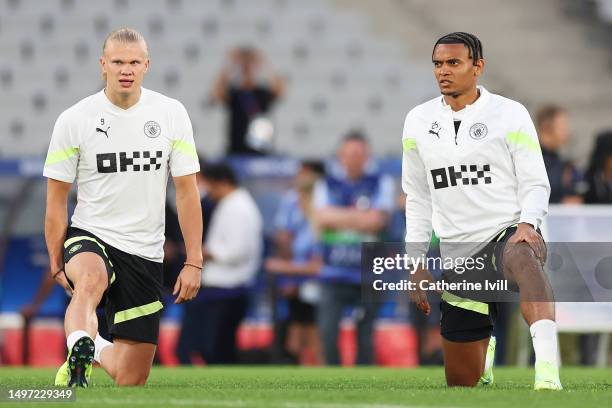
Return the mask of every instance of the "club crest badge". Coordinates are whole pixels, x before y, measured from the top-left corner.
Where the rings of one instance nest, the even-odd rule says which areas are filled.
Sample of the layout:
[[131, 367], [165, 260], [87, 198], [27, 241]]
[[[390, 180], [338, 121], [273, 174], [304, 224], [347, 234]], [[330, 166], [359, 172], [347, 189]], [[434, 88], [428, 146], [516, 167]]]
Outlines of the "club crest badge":
[[486, 125], [481, 123], [477, 123], [473, 125], [472, 125], [469, 132], [471, 137], [476, 140], [480, 140], [486, 137], [488, 132], [488, 129]]
[[144, 133], [147, 137], [152, 138], [156, 138], [161, 135], [161, 128], [159, 124], [157, 122], [153, 121], [149, 121], [145, 123], [144, 128]]

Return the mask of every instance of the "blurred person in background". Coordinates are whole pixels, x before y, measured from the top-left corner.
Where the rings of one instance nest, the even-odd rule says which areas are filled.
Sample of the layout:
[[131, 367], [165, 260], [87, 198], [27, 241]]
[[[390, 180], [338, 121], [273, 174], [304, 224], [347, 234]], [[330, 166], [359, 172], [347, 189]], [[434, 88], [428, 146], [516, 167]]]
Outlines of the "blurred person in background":
[[319, 365], [322, 361], [319, 333], [316, 324], [316, 309], [318, 301], [318, 281], [311, 276], [320, 274], [321, 258], [317, 248], [316, 233], [314, 224], [312, 195], [316, 181], [324, 174], [323, 163], [304, 161], [294, 179], [294, 188], [283, 197], [274, 221], [275, 231], [274, 241], [276, 252], [275, 256], [266, 259], [265, 268], [269, 273], [278, 274], [277, 284], [282, 294], [288, 301], [289, 314], [287, 321], [288, 325], [285, 348], [297, 361], [304, 361], [307, 352], [312, 352], [309, 363]]
[[[607, 130], [601, 132], [597, 137], [585, 176], [587, 190], [583, 197], [586, 204], [612, 204], [612, 130]], [[599, 334], [584, 334], [579, 336], [580, 364], [595, 364], [595, 354], [592, 350], [596, 350], [598, 346], [598, 342], [603, 341]]]
[[317, 183], [314, 194], [315, 218], [319, 230], [323, 262], [320, 276], [321, 280], [321, 297], [318, 316], [319, 329], [321, 333], [326, 364], [335, 365], [340, 364], [340, 357], [337, 346], [340, 321], [345, 307], [354, 305], [357, 324], [357, 364], [370, 364], [374, 363], [373, 348], [373, 325], [379, 308], [376, 302], [364, 302], [361, 293], [361, 243], [377, 241], [386, 226], [389, 215], [393, 210], [395, 195], [395, 187], [392, 179], [380, 173], [370, 158], [370, 148], [366, 138], [360, 131], [351, 131], [343, 140], [337, 152], [337, 161], [329, 170], [324, 179]]
[[612, 204], [612, 130], [607, 130], [600, 133], [597, 138], [590, 160], [586, 175], [587, 191], [584, 196], [584, 202], [590, 204]]
[[569, 142], [570, 134], [569, 118], [565, 109], [557, 105], [552, 104], [541, 107], [536, 115], [536, 125], [545, 165], [551, 187], [550, 203], [577, 204], [582, 204], [580, 176], [578, 171], [571, 162], [562, 158], [560, 151]]
[[[271, 124], [268, 116], [275, 102], [283, 96], [285, 88], [284, 80], [274, 72], [263, 54], [253, 47], [243, 46], [229, 52], [225, 64], [215, 80], [212, 91], [212, 101], [225, 107], [228, 114], [227, 120], [228, 144], [227, 154], [259, 154], [271, 147]], [[246, 136], [256, 127], [270, 130], [250, 139]]]
[[208, 164], [202, 170], [202, 183], [206, 193], [216, 204], [210, 223], [203, 249], [206, 266], [202, 273], [202, 284], [200, 292], [192, 304], [188, 306], [187, 313], [197, 317], [193, 335], [193, 344], [207, 364], [229, 364], [236, 363], [236, 332], [247, 311], [250, 291], [261, 262], [262, 246], [262, 218], [254, 200], [246, 190], [239, 187], [237, 179], [232, 169], [226, 164]]

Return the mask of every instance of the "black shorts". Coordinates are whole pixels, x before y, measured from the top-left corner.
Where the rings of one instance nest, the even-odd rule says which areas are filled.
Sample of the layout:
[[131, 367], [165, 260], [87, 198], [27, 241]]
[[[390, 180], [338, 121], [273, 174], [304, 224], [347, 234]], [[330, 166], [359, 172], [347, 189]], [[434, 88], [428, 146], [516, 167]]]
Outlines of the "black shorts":
[[288, 320], [291, 324], [291, 322], [304, 324], [315, 324], [315, 306], [309, 303], [305, 302], [301, 300], [296, 296], [288, 299]]
[[[447, 340], [455, 342], [469, 342], [481, 340], [491, 336], [496, 320], [498, 304], [494, 302], [485, 303], [459, 297], [448, 292], [443, 292], [440, 306], [441, 312], [441, 336]], [[513, 225], [500, 232], [483, 251], [474, 257], [485, 256], [493, 261], [491, 266], [498, 273], [502, 273], [503, 267], [503, 252], [508, 239], [517, 231], [517, 226]]]
[[112, 338], [116, 338], [148, 343], [157, 344], [162, 305], [162, 290], [163, 274], [162, 263], [153, 262], [134, 255], [129, 254], [109, 245], [89, 232], [69, 226], [64, 246], [64, 263], [68, 264], [75, 255], [84, 252], [91, 252], [100, 256], [105, 263], [109, 281], [109, 285], [101, 303], [104, 307], [108, 330]]

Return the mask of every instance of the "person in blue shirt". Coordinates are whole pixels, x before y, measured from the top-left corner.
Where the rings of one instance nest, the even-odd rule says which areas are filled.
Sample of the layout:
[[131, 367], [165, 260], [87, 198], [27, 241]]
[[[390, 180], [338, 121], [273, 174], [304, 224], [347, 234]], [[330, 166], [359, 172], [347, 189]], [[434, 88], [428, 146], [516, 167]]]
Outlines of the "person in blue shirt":
[[377, 302], [370, 301], [364, 302], [361, 295], [361, 243], [377, 241], [387, 224], [389, 215], [394, 208], [395, 188], [392, 178], [381, 174], [370, 159], [368, 141], [360, 131], [351, 131], [342, 141], [337, 153], [337, 162], [332, 165], [325, 178], [316, 185], [314, 194], [315, 218], [319, 229], [323, 263], [320, 275], [321, 281], [321, 297], [318, 316], [319, 328], [321, 332], [326, 364], [334, 365], [341, 364], [337, 345], [339, 326], [345, 307], [350, 306], [355, 308], [353, 315], [356, 319], [357, 333], [357, 364], [370, 364], [374, 363], [372, 338], [374, 320], [378, 310]]
[[286, 298], [288, 303], [287, 335], [285, 349], [299, 361], [303, 360], [307, 352], [311, 352], [310, 364], [319, 364], [321, 360], [321, 349], [316, 321], [316, 305], [318, 298], [318, 281], [312, 275], [318, 275], [321, 265], [321, 258], [318, 250], [312, 216], [313, 210], [312, 196], [315, 183], [323, 173], [322, 163], [304, 161], [294, 179], [294, 188], [282, 197], [274, 222], [275, 226], [275, 255], [265, 260], [265, 268], [270, 273], [277, 274], [277, 282], [282, 296]]

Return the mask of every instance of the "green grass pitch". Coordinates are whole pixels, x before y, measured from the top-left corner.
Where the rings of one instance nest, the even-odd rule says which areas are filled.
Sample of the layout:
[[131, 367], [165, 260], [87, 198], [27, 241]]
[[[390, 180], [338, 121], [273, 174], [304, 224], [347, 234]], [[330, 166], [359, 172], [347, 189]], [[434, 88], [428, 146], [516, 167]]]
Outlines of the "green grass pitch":
[[[565, 390], [561, 392], [533, 392], [533, 369], [495, 368], [495, 385], [471, 389], [450, 389], [445, 386], [442, 368], [395, 369], [385, 368], [319, 368], [242, 366], [238, 367], [154, 368], [147, 386], [139, 388], [116, 388], [101, 369], [95, 367], [93, 377], [93, 388], [77, 390], [76, 403], [55, 404], [46, 402], [36, 406], [101, 407], [109, 408], [189, 406], [200, 407], [340, 408], [461, 407], [510, 407], [514, 408], [549, 407], [609, 407], [612, 400], [612, 369], [562, 368], [562, 380]], [[54, 377], [55, 369], [0, 368], [0, 388], [25, 388], [48, 387]], [[35, 404], [0, 402], [0, 408], [12, 406], [25, 407]]]

